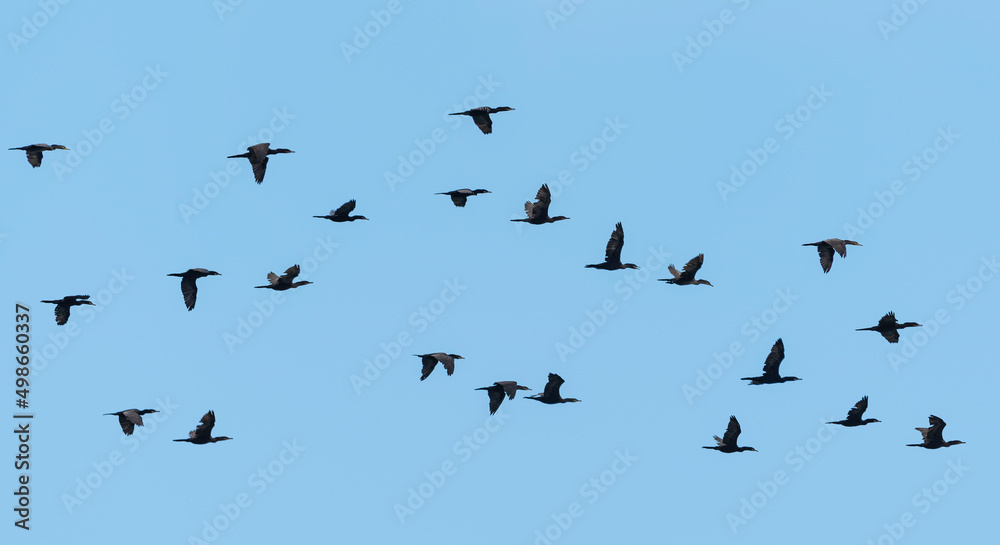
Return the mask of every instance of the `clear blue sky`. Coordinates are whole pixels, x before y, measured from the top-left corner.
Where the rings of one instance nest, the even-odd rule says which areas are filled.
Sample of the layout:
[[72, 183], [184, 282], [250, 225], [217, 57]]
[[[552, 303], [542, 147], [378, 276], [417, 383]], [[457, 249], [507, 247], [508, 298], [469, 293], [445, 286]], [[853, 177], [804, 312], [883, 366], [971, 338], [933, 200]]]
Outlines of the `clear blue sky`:
[[[997, 482], [995, 421], [997, 270], [996, 98], [1000, 76], [993, 4], [891, 1], [795, 5], [785, 2], [470, 2], [439, 6], [407, 1], [296, 5], [221, 0], [196, 7], [29, 2], [8, 6], [4, 20], [3, 147], [63, 143], [33, 170], [20, 152], [5, 152], [0, 225], [8, 346], [14, 346], [14, 303], [31, 307], [31, 531], [13, 527], [15, 434], [3, 441], [4, 542], [38, 543], [453, 543], [774, 542], [774, 535], [825, 543], [980, 541], [990, 534]], [[562, 393], [584, 402], [550, 407], [518, 396], [490, 420], [483, 386], [511, 379], [540, 392], [550, 371], [566, 379]], [[546, 181], [554, 194], [551, 212], [572, 220], [537, 227], [511, 222]], [[803, 381], [751, 387], [739, 378], [756, 375], [776, 338], [786, 345], [782, 371]], [[225, 159], [261, 140], [297, 153], [272, 157], [263, 185], [254, 184], [247, 161]], [[640, 271], [591, 271], [618, 221], [627, 233], [622, 259], [641, 265]], [[949, 422], [944, 437], [968, 443], [935, 451], [908, 447], [932, 413]], [[678, 287], [655, 281], [701, 252], [710, 286]], [[742, 423], [740, 442], [760, 452], [728, 455], [704, 449], [732, 415]], [[174, 274], [197, 266], [223, 274], [201, 280], [197, 308], [187, 312]], [[252, 288], [297, 262], [313, 285], [278, 294]], [[210, 408], [217, 414], [216, 432], [236, 440], [205, 446], [178, 443]], [[812, 242], [832, 237], [861, 241], [823, 275]], [[135, 407], [163, 410], [126, 442], [110, 412]], [[445, 114], [481, 104], [517, 108], [494, 116], [494, 135], [483, 136], [469, 119]], [[905, 330], [897, 346], [868, 331], [887, 310], [925, 327]], [[100, 306], [74, 309], [68, 326], [56, 327], [48, 299], [87, 293]], [[439, 368], [423, 383], [416, 352], [463, 354], [451, 378]], [[828, 431], [865, 394], [878, 425]], [[313, 218], [353, 198], [369, 221], [341, 225]], [[440, 192], [466, 187], [492, 190], [457, 209]], [[14, 366], [6, 365], [5, 419], [14, 415]]]

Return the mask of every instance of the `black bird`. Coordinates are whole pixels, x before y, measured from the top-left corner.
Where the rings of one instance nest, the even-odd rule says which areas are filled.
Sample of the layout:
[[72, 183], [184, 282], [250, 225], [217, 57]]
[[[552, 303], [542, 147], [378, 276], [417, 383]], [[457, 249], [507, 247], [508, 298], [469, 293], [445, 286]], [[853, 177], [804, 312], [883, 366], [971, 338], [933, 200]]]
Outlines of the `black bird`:
[[455, 368], [454, 365], [456, 359], [465, 359], [462, 356], [454, 354], [439, 353], [435, 353], [419, 355], [415, 354], [413, 355], [421, 358], [423, 367], [422, 370], [421, 381], [426, 379], [433, 370], [438, 362], [441, 362], [450, 377], [453, 373]]
[[859, 243], [851, 240], [843, 240], [836, 238], [831, 238], [819, 242], [802, 244], [805, 246], [816, 246], [820, 257], [820, 262], [824, 273], [828, 273], [831, 269], [833, 261], [834, 249], [842, 258], [846, 258], [846, 245], [852, 245], [863, 246]]
[[282, 148], [276, 149], [269, 149], [269, 143], [260, 143], [247, 148], [247, 153], [230, 156], [226, 158], [248, 158], [251, 165], [255, 180], [259, 185], [263, 181], [268, 161], [268, 155], [286, 153], [295, 153], [291, 150]]
[[548, 213], [548, 209], [551, 202], [551, 194], [547, 184], [543, 184], [536, 194], [536, 202], [526, 201], [524, 208], [528, 217], [523, 219], [513, 219], [509, 221], [522, 222], [526, 222], [535, 225], [540, 225], [557, 221], [571, 219], [564, 216], [549, 217]]
[[356, 200], [352, 199], [344, 204], [336, 210], [331, 210], [330, 214], [325, 216], [313, 216], [314, 218], [327, 219], [336, 222], [352, 222], [356, 220], [369, 220], [364, 216], [360, 215], [352, 216], [348, 215], [356, 208]]
[[269, 272], [268, 277], [269, 285], [259, 286], [255, 286], [255, 288], [265, 288], [272, 289], [276, 291], [282, 291], [313, 283], [309, 281], [304, 281], [292, 282], [300, 272], [300, 267], [296, 264], [286, 270], [280, 277], [273, 272]]
[[847, 427], [853, 427], [867, 425], [865, 424], [880, 422], [879, 420], [872, 418], [862, 420], [862, 417], [868, 406], [868, 396], [864, 396], [861, 400], [857, 402], [853, 408], [849, 410], [847, 418], [844, 420], [831, 422], [827, 422], [827, 424], [838, 424]]
[[220, 273], [202, 268], [195, 268], [187, 270], [183, 273], [171, 273], [167, 276], [182, 277], [181, 288], [186, 307], [190, 312], [195, 307], [197, 295], [197, 289], [196, 280], [207, 276], [220, 275]]
[[515, 109], [508, 107], [500, 107], [496, 108], [486, 107], [474, 108], [464, 112], [452, 113], [448, 115], [469, 115], [484, 134], [492, 134], [492, 121], [489, 114], [507, 111], [512, 111]]
[[28, 162], [32, 167], [36, 168], [41, 166], [44, 151], [59, 150], [69, 150], [65, 146], [61, 145], [36, 144], [17, 148], [9, 148], [9, 150], [22, 150], [26, 152]]
[[214, 411], [210, 410], [202, 417], [200, 423], [195, 430], [189, 432], [189, 437], [185, 439], [175, 439], [174, 442], [187, 442], [195, 444], [204, 444], [233, 439], [225, 436], [217, 437], [212, 437], [211, 433], [215, 423], [215, 418]]
[[498, 409], [503, 400], [506, 394], [510, 399], [514, 399], [517, 390], [532, 390], [529, 388], [521, 385], [517, 385], [516, 381], [497, 381], [493, 386], [478, 388], [475, 390], [487, 390], [490, 402], [490, 414], [493, 415]]
[[526, 399], [533, 399], [546, 404], [555, 404], [571, 402], [580, 402], [581, 400], [574, 398], [562, 398], [559, 391], [564, 381], [559, 375], [553, 373], [549, 373], [547, 383], [542, 394], [531, 396], [527, 396]]
[[606, 248], [606, 257], [605, 262], [598, 264], [589, 264], [584, 267], [606, 270], [633, 269], [640, 269], [637, 265], [630, 263], [622, 263], [620, 258], [622, 249], [624, 242], [624, 234], [621, 222], [616, 224], [616, 228], [612, 233]]
[[57, 325], [65, 325], [69, 319], [70, 313], [70, 307], [82, 305], [91, 305], [96, 306], [95, 304], [87, 300], [91, 296], [87, 295], [76, 295], [74, 296], [67, 296], [59, 300], [44, 300], [40, 302], [55, 304], [55, 315]]
[[148, 409], [144, 410], [130, 409], [128, 410], [112, 413], [105, 413], [105, 415], [114, 415], [118, 416], [119, 422], [123, 432], [128, 436], [133, 434], [135, 426], [143, 426], [142, 414], [156, 413], [160, 411]]
[[663, 281], [671, 284], [682, 285], [699, 285], [703, 284], [713, 286], [709, 281], [702, 279], [695, 280], [694, 277], [703, 264], [704, 258], [702, 253], [689, 261], [684, 267], [683, 272], [679, 272], [671, 263], [668, 267], [669, 271], [675, 278], [663, 279], [658, 280]]
[[490, 191], [483, 189], [479, 189], [473, 190], [467, 188], [463, 189], [455, 190], [447, 192], [437, 193], [435, 195], [449, 195], [455, 207], [463, 207], [466, 205], [468, 197], [486, 193], [491, 193]]
[[899, 337], [898, 330], [910, 327], [921, 327], [921, 324], [913, 322], [908, 322], [900, 324], [897, 321], [893, 312], [889, 312], [882, 317], [877, 325], [872, 327], [856, 329], [856, 331], [877, 331], [890, 343], [898, 343]]
[[737, 439], [741, 432], [740, 426], [735, 416], [731, 416], [727, 429], [722, 439], [717, 436], [713, 436], [717, 443], [717, 446], [707, 446], [701, 447], [707, 449], [713, 449], [721, 452], [728, 453], [751, 451], [757, 452], [755, 448], [751, 447], [737, 447]]
[[944, 421], [938, 417], [930, 414], [929, 419], [930, 427], [924, 428], [914, 428], [921, 433], [923, 437], [923, 442], [919, 444], [909, 444], [905, 446], [923, 447], [929, 449], [935, 449], [944, 447], [948, 447], [959, 444], [966, 444], [962, 441], [954, 440], [946, 442], [943, 439], [942, 432], [946, 425]]
[[778, 383], [789, 381], [802, 380], [797, 377], [790, 376], [782, 378], [779, 374], [779, 366], [784, 357], [784, 348], [782, 339], [779, 338], [773, 346], [765, 361], [763, 369], [763, 375], [756, 377], [745, 377], [740, 380], [749, 380], [751, 385], [769, 384]]

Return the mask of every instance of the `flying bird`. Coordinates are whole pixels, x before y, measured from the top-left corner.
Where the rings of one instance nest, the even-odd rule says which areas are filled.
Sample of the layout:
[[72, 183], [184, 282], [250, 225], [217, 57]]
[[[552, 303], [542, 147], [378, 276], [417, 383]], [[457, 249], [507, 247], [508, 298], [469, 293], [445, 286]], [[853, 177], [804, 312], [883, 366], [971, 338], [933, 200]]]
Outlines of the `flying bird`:
[[936, 416], [930, 414], [929, 419], [930, 427], [924, 428], [914, 428], [921, 433], [923, 437], [923, 442], [918, 444], [909, 444], [905, 446], [921, 447], [929, 449], [935, 449], [944, 447], [948, 447], [959, 444], [966, 444], [962, 441], [954, 440], [946, 442], [943, 439], [942, 432], [946, 425], [944, 421]]
[[558, 374], [552, 373], [548, 373], [548, 380], [543, 393], [532, 396], [527, 396], [526, 399], [533, 399], [546, 404], [557, 404], [571, 402], [580, 402], [581, 400], [574, 398], [562, 398], [559, 391], [561, 386], [565, 381]]
[[721, 452], [728, 453], [751, 451], [757, 452], [755, 448], [751, 447], [737, 447], [737, 439], [741, 432], [740, 426], [735, 416], [731, 416], [727, 429], [722, 439], [717, 436], [714, 436], [718, 446], [707, 446], [701, 447], [707, 449], [713, 449]]
[[269, 285], [255, 286], [255, 288], [265, 288], [272, 289], [276, 291], [282, 291], [313, 283], [309, 281], [305, 281], [291, 282], [300, 274], [300, 267], [296, 264], [286, 270], [280, 277], [273, 272], [269, 272], [268, 277]]
[[17, 148], [9, 148], [9, 150], [22, 150], [26, 152], [28, 162], [32, 167], [36, 168], [41, 166], [44, 151], [61, 150], [69, 150], [65, 146], [61, 145], [36, 144]]
[[898, 343], [899, 337], [898, 329], [912, 327], [921, 327], [921, 324], [913, 322], [908, 322], [900, 324], [897, 321], [893, 312], [889, 312], [881, 318], [876, 326], [865, 328], [856, 329], [856, 331], [877, 331], [890, 343]]
[[187, 442], [200, 445], [202, 444], [213, 443], [226, 440], [231, 440], [232, 438], [224, 436], [218, 437], [212, 437], [211, 433], [215, 423], [215, 418], [214, 411], [210, 410], [201, 418], [200, 423], [195, 430], [189, 432], [189, 437], [185, 439], [175, 439], [174, 442]]
[[526, 222], [535, 225], [541, 225], [547, 223], [552, 223], [557, 221], [571, 219], [564, 216], [549, 217], [548, 213], [548, 209], [551, 202], [551, 193], [547, 184], [542, 184], [536, 195], [536, 202], [526, 201], [524, 207], [527, 218], [509, 220], [516, 222]]
[[96, 306], [95, 304], [87, 300], [91, 296], [87, 295], [76, 295], [74, 296], [67, 296], [59, 300], [44, 300], [40, 302], [55, 304], [55, 315], [57, 325], [65, 325], [69, 319], [71, 306], [88, 305]]
[[851, 240], [843, 240], [836, 238], [832, 238], [818, 242], [802, 244], [805, 246], [816, 246], [820, 257], [820, 262], [824, 273], [828, 273], [831, 269], [833, 261], [834, 249], [842, 258], [846, 258], [846, 245], [852, 245], [863, 246], [859, 243]]
[[880, 422], [879, 420], [872, 418], [862, 420], [862, 417], [868, 406], [868, 396], [864, 396], [861, 400], [857, 402], [853, 408], [849, 410], [847, 418], [843, 420], [831, 422], [827, 422], [827, 424], [838, 424], [847, 427], [853, 427], [866, 425], [870, 423]]
[[606, 257], [605, 262], [598, 264], [589, 264], [584, 267], [605, 270], [634, 269], [640, 269], [637, 265], [630, 263], [622, 263], [620, 258], [622, 249], [624, 242], [624, 232], [621, 222], [616, 224], [616, 228], [612, 233], [606, 248]]
[[755, 385], [781, 383], [788, 381], [802, 380], [797, 377], [790, 376], [782, 377], [779, 374], [779, 366], [784, 358], [784, 348], [782, 339], [779, 338], [775, 343], [765, 361], [762, 376], [754, 377], [745, 377], [740, 380], [749, 380], [751, 385]]
[[195, 307], [197, 295], [197, 289], [196, 280], [207, 276], [220, 275], [220, 273], [202, 268], [195, 268], [187, 270], [183, 273], [171, 273], [167, 276], [181, 277], [181, 289], [186, 307], [190, 312]]
[[503, 400], [505, 395], [514, 400], [515, 395], [518, 390], [530, 390], [530, 388], [519, 385], [514, 381], [499, 381], [488, 387], [477, 388], [476, 390], [487, 390], [490, 402], [490, 414], [493, 415], [498, 409]]
[[352, 199], [335, 210], [331, 210], [330, 215], [320, 216], [313, 216], [314, 218], [327, 219], [336, 222], [352, 222], [356, 220], [369, 220], [363, 215], [349, 216], [356, 206], [356, 200]]
[[268, 155], [287, 153], [295, 153], [291, 150], [282, 148], [276, 149], [269, 149], [269, 143], [260, 143], [247, 148], [247, 153], [230, 156], [226, 158], [248, 158], [251, 165], [255, 180], [260, 185], [264, 178], [268, 161]]
[[671, 263], [668, 267], [668, 271], [672, 274], [674, 278], [662, 279], [658, 279], [670, 284], [683, 285], [699, 285], [703, 284], [713, 286], [709, 281], [702, 279], [695, 280], [694, 277], [703, 264], [704, 258], [704, 254], [700, 254], [689, 261], [683, 268], [683, 272], [679, 272]]
[[441, 362], [450, 377], [453, 373], [455, 368], [455, 359], [464, 359], [464, 357], [456, 354], [435, 353], [419, 355], [414, 354], [414, 356], [420, 357], [423, 365], [422, 370], [421, 381], [426, 379], [433, 370], [438, 362]]
[[491, 193], [490, 191], [483, 189], [472, 190], [467, 188], [446, 192], [436, 193], [436, 195], [449, 195], [455, 207], [463, 207], [466, 205], [468, 197], [486, 193]]
[[451, 115], [469, 115], [484, 134], [492, 134], [492, 121], [489, 114], [507, 111], [512, 111], [515, 109], [508, 107], [500, 107], [496, 108], [486, 107], [478, 107], [467, 111], [448, 114]]
[[144, 410], [131, 409], [113, 413], [105, 413], [105, 415], [114, 415], [118, 416], [120, 425], [125, 435], [129, 436], [133, 434], [135, 426], [144, 426], [143, 422], [142, 415], [146, 414], [160, 412], [156, 410], [146, 409]]

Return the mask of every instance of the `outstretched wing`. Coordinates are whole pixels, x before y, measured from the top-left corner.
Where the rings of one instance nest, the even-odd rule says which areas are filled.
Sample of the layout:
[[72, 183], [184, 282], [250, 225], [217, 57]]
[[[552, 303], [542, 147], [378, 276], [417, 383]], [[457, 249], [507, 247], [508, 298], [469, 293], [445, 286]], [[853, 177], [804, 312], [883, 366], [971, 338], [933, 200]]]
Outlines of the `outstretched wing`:
[[356, 200], [352, 199], [334, 211], [333, 211], [331, 215], [339, 217], [346, 217], [355, 209], [356, 205]]
[[189, 311], [195, 307], [197, 292], [196, 280], [194, 277], [186, 276], [182, 278], [181, 285], [182, 294], [184, 298], [185, 304]]
[[775, 343], [772, 348], [764, 363], [763, 372], [765, 376], [778, 375], [779, 371], [779, 366], [784, 357], [784, 352], [783, 341], [779, 338]]
[[689, 281], [693, 280], [697, 272], [702, 266], [704, 259], [703, 253], [691, 259], [684, 267], [683, 272], [679, 278], [683, 281]]
[[740, 426], [735, 416], [731, 416], [729, 424], [721, 442], [720, 445], [736, 446], [738, 437], [741, 432]]
[[606, 248], [606, 262], [613, 264], [620, 263], [620, 257], [624, 241], [624, 231], [621, 223], [620, 222], [616, 224], [616, 228], [612, 233]]
[[853, 408], [849, 410], [847, 420], [852, 421], [860, 421], [863, 415], [867, 408], [868, 404], [868, 397], [864, 396], [861, 400], [857, 402]]

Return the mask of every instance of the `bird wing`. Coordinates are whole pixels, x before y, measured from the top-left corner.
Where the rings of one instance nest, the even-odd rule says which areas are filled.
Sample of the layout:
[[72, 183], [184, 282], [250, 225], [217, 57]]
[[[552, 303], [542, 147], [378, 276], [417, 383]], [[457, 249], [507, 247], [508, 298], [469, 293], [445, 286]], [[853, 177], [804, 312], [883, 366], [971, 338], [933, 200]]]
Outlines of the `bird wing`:
[[[134, 431], [135, 424], [129, 416], [125, 416], [131, 411], [125, 411], [118, 415], [119, 422], [122, 429], [125, 435], [132, 435]], [[140, 417], [138, 424], [142, 425]]]
[[930, 428], [927, 428], [927, 431], [925, 435], [925, 442], [932, 443], [943, 442], [943, 430], [946, 424], [943, 420], [938, 417], [931, 415], [929, 418]]
[[183, 276], [181, 283], [181, 288], [187, 310], [192, 310], [195, 306], [197, 294], [196, 278], [189, 276]]
[[[846, 246], [845, 241], [835, 238], [833, 239], [828, 239], [824, 241], [836, 251], [842, 258], [846, 257]], [[832, 262], [832, 256], [831, 259]]]
[[824, 241], [818, 244], [817, 249], [819, 254], [822, 270], [823, 268], [824, 273], [828, 273], [832, 268], [834, 250], [832, 246]]
[[890, 343], [898, 343], [899, 337], [899, 332], [895, 329], [888, 329], [880, 332], [883, 337]]
[[543, 184], [538, 191], [536, 195], [536, 199], [538, 203], [543, 205], [547, 208], [551, 202], [551, 193], [549, 188], [547, 184]]
[[548, 376], [548, 381], [544, 389], [543, 397], [547, 398], [558, 399], [560, 398], [560, 387], [565, 381], [558, 375], [551, 372]]
[[720, 445], [736, 446], [738, 437], [742, 431], [736, 417], [732, 415], [726, 431], [720, 444]]
[[473, 120], [484, 134], [490, 134], [492, 131], [492, 122], [489, 114], [484, 111], [473, 111], [472, 116]]
[[514, 399], [515, 395], [517, 391], [517, 385], [516, 381], [499, 381], [494, 383], [495, 385], [500, 387], [506, 394], [510, 399]]
[[300, 266], [297, 264], [288, 268], [285, 272], [280, 278], [280, 280], [290, 283], [293, 279], [299, 275], [300, 271]]
[[467, 202], [467, 196], [465, 195], [454, 192], [453, 191], [450, 195], [452, 201], [455, 206], [460, 207], [464, 207]]
[[864, 396], [859, 402], [857, 402], [853, 408], [849, 410], [847, 420], [852, 421], [861, 421], [863, 414], [866, 410], [868, 405], [868, 397]]
[[702, 265], [704, 260], [703, 254], [700, 254], [689, 261], [684, 267], [683, 272], [680, 279], [689, 281], [694, 279], [695, 275]]
[[674, 277], [674, 279], [679, 279], [681, 275], [680, 271], [679, 271], [671, 264], [667, 266], [669, 271]]
[[56, 321], [57, 325], [65, 325], [67, 322], [70, 315], [70, 307], [67, 305], [62, 303], [58, 303], [55, 308], [54, 312], [55, 312]]
[[273, 285], [277, 284], [279, 280], [279, 277], [273, 272], [269, 272], [267, 276], [267, 278], [270, 284]]
[[503, 387], [495, 386], [487, 389], [490, 401], [490, 411], [491, 415], [497, 411], [503, 400], [505, 395]]
[[784, 348], [782, 339], [779, 338], [775, 343], [772, 348], [764, 363], [763, 372], [765, 376], [774, 375], [778, 375], [779, 370], [779, 366], [784, 357]]
[[433, 355], [421, 355], [422, 367], [421, 380], [425, 380], [431, 373], [435, 367], [438, 361]]
[[265, 155], [264, 157], [260, 158], [255, 161], [252, 155], [250, 160], [251, 162], [252, 169], [256, 183], [261, 184], [265, 176], [268, 157]]
[[454, 373], [455, 365], [455, 359], [449, 355], [441, 353], [443, 354], [436, 354], [437, 358], [442, 364], [446, 370], [449, 376]]
[[215, 423], [215, 418], [214, 411], [209, 410], [201, 419], [200, 423], [189, 435], [191, 439], [202, 438], [207, 438], [211, 437], [211, 433]]
[[30, 150], [26, 151], [27, 159], [30, 165], [36, 168], [41, 166], [43, 155], [41, 151], [34, 151]]
[[612, 234], [606, 247], [606, 262], [614, 264], [620, 263], [620, 257], [624, 241], [624, 234], [622, 224], [619, 222]]
[[898, 322], [893, 312], [889, 312], [879, 320], [878, 326], [882, 327], [889, 326], [895, 326]]
[[334, 211], [332, 211], [331, 215], [339, 217], [346, 217], [355, 209], [356, 205], [356, 200], [352, 199], [341, 206]]

